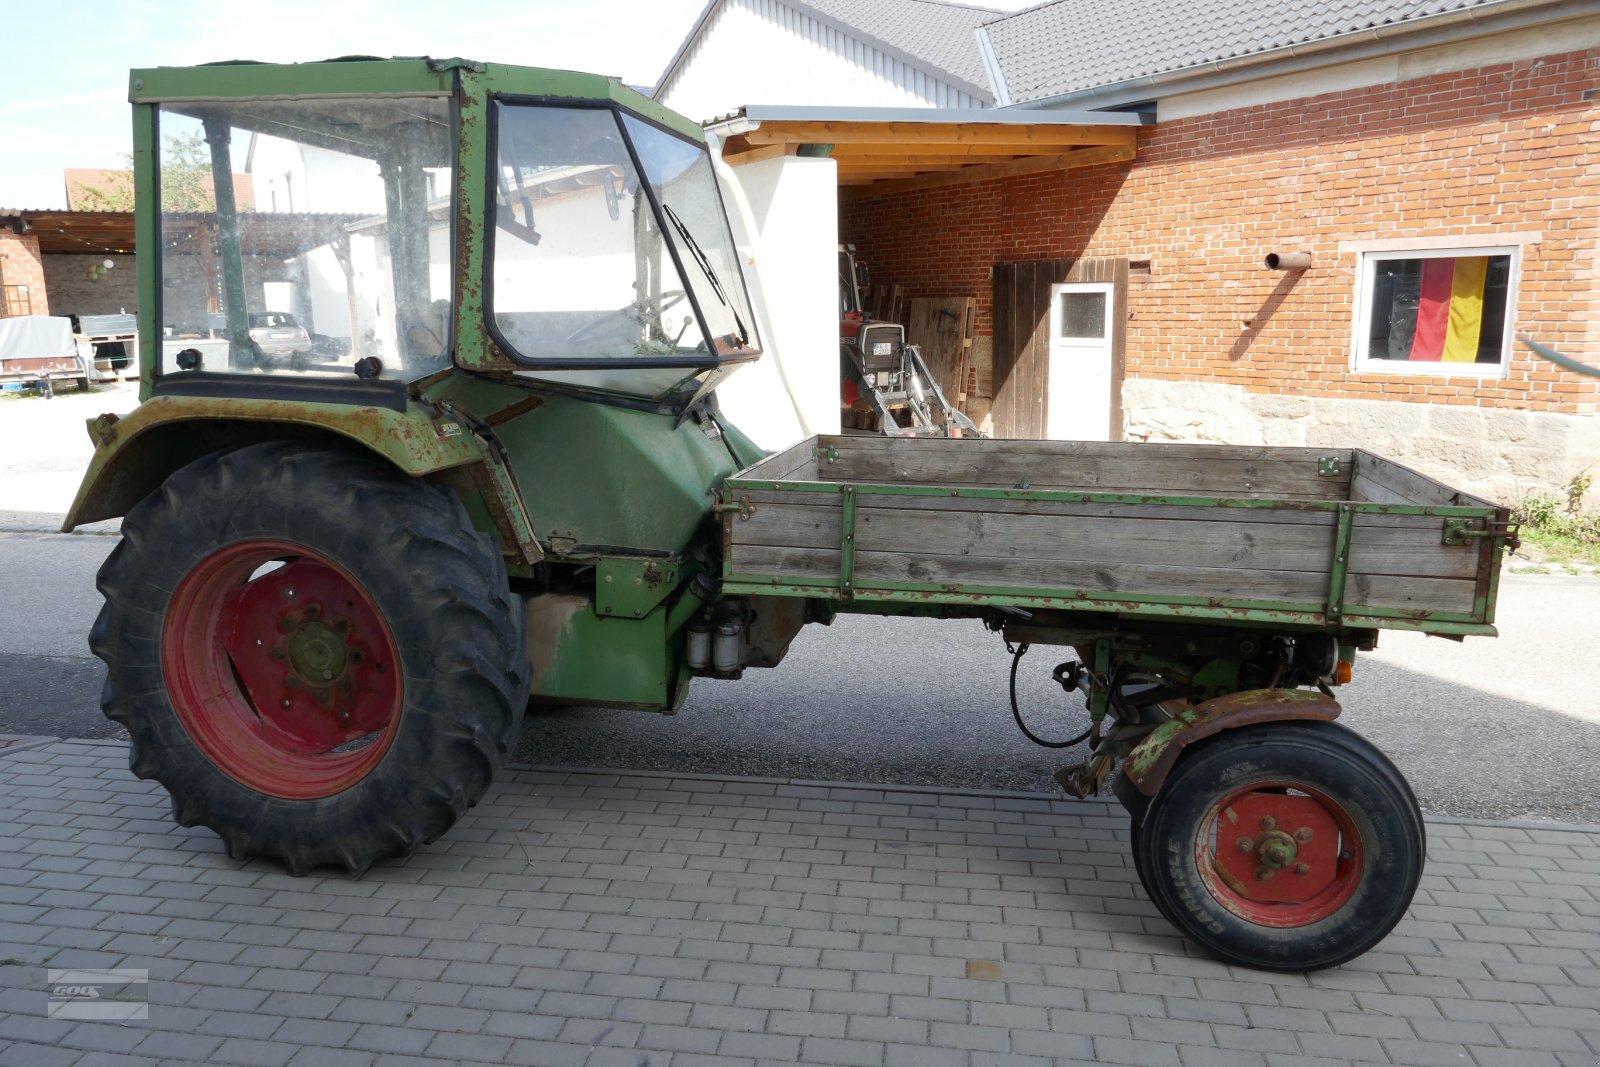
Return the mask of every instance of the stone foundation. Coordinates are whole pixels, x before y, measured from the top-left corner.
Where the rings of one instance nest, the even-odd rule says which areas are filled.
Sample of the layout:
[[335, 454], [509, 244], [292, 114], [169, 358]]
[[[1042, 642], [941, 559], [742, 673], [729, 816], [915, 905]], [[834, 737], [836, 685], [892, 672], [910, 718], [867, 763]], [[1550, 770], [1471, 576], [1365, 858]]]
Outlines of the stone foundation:
[[1600, 416], [1556, 414], [1492, 408], [1323, 398], [1314, 396], [1250, 393], [1236, 385], [1133, 379], [1124, 381], [1125, 439], [1143, 441], [1188, 441], [1366, 449], [1404, 464], [1455, 488], [1505, 504], [1537, 491], [1560, 495], [1569, 478], [1586, 470], [1600, 475]]

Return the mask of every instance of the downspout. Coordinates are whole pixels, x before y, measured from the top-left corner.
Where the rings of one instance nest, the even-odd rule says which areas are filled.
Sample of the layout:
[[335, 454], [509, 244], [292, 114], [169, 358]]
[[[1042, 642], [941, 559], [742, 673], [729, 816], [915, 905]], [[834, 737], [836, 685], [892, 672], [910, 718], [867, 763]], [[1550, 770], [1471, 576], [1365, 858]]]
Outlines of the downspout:
[[[761, 238], [754, 214], [737, 176], [721, 155], [722, 137], [708, 129], [706, 134], [714, 169], [724, 187], [730, 194], [748, 239], [750, 252], [756, 263], [762, 262]], [[802, 440], [815, 434], [797, 397], [781, 346], [774, 344], [770, 354], [800, 427]], [[757, 317], [767, 326], [769, 338], [776, 339], [773, 330], [773, 319], [763, 285], [745, 286], [755, 300]]]
[[[1475, 8], [1404, 23], [1397, 23], [1301, 44], [1290, 45], [1260, 53], [1211, 62], [1114, 83], [1011, 104], [1017, 110], [1050, 109], [1066, 103], [1089, 103], [1107, 97], [1120, 104], [1148, 94], [1143, 91], [1210, 75], [1227, 75], [1244, 68], [1280, 63], [1282, 68], [1271, 72], [1271, 77], [1295, 73], [1311, 68], [1310, 58], [1331, 50], [1349, 49], [1352, 62], [1388, 52], [1375, 46], [1386, 45], [1392, 38], [1409, 34], [1422, 35], [1463, 23], [1532, 12], [1532, 17], [1518, 20], [1504, 29], [1518, 29], [1588, 13], [1582, 4], [1564, 4], [1559, 7], [1575, 9], [1569, 14], [1552, 12], [1549, 0], [1504, 0], [1488, 8]], [[1181, 88], [1182, 92], [1194, 92], [1216, 87], [1209, 83]], [[1420, 41], [1419, 48], [1433, 42]]]

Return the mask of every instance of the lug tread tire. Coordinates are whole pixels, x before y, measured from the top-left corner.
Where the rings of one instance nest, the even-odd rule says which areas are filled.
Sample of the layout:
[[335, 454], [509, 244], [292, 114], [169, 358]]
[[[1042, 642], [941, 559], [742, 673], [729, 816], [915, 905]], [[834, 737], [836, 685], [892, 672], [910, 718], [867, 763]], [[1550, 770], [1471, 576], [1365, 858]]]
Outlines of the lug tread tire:
[[[1353, 732], [1332, 722], [1269, 723], [1227, 731], [1184, 753], [1154, 799], [1132, 844], [1139, 854], [1135, 864], [1157, 910], [1187, 936], [1227, 962], [1265, 970], [1308, 971], [1340, 965], [1376, 946], [1404, 916], [1420, 881], [1426, 852], [1425, 827], [1416, 799], [1404, 777], [1378, 749]], [[1213, 803], [1254, 781], [1299, 780], [1336, 800], [1353, 821], [1362, 840], [1364, 860], [1360, 883], [1350, 900], [1331, 915], [1302, 927], [1276, 928], [1254, 924], [1224, 909], [1200, 880], [1194, 846], [1200, 823]]]
[[[96, 582], [106, 602], [91, 631], [90, 648], [108, 667], [101, 703], [106, 716], [129, 730], [131, 772], [167, 788], [178, 824], [208, 826], [221, 836], [231, 857], [269, 857], [297, 875], [331, 864], [359, 874], [379, 859], [402, 856], [439, 837], [486, 792], [497, 767], [515, 745], [531, 681], [521, 598], [510, 592], [501, 554], [492, 539], [474, 528], [462, 500], [445, 488], [405, 477], [375, 456], [295, 442], [271, 442], [208, 455], [179, 470], [125, 516], [122, 539], [101, 568]], [[259, 793], [223, 773], [195, 746], [171, 705], [161, 663], [165, 611], [182, 578], [203, 558], [226, 544], [257, 538], [285, 539], [312, 547], [356, 574], [389, 626], [400, 653], [404, 699], [389, 752], [366, 776], [338, 794], [309, 800], [290, 800]]]

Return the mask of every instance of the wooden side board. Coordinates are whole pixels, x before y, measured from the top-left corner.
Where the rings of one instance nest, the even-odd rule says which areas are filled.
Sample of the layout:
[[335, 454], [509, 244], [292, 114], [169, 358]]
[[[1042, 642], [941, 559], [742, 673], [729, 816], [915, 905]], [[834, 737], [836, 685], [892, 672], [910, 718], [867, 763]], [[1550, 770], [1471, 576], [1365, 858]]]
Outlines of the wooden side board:
[[[858, 593], [878, 583], [911, 583], [931, 591], [1007, 590], [1044, 597], [1178, 597], [1291, 604], [1314, 614], [1328, 605], [1340, 519], [1328, 488], [1374, 503], [1447, 506], [1478, 503], [1424, 477], [1358, 451], [1022, 441], [889, 441], [885, 439], [822, 438], [814, 455], [816, 480], [806, 477], [799, 457], [785, 453], [745, 473], [747, 480], [809, 481], [808, 489], [740, 489], [754, 509], [725, 519], [728, 572], [755, 579], [785, 579], [829, 586], [841, 579], [845, 484], [853, 486], [852, 580]], [[1479, 609], [1486, 544], [1444, 545], [1443, 519], [1434, 514], [1353, 513], [1342, 604], [1350, 616], [1373, 610], [1470, 615]], [[953, 495], [959, 487], [1020, 488], [1031, 490], [1274, 501], [1250, 506]], [[950, 487], [952, 495], [913, 495], [877, 489], [909, 485]], [[1330, 458], [1341, 473], [1328, 478]]]
[[[1012, 488], [1122, 494], [1195, 495], [1264, 499], [1347, 500], [1350, 492], [1350, 451], [1075, 442], [898, 440], [889, 444], [914, 447], [885, 447], [872, 438], [825, 439], [821, 447], [832, 456], [818, 465], [821, 480], [861, 484]], [[1329, 477], [1319, 472], [1325, 459], [1339, 462], [1339, 473]]]

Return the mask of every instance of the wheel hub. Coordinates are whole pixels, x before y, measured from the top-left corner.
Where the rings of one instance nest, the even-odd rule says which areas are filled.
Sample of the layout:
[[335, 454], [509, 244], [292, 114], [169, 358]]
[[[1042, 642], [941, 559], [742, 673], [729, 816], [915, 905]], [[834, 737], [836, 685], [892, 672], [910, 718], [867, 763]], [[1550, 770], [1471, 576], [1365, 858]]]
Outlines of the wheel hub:
[[[310, 604], [302, 611], [289, 609], [277, 623], [286, 636], [272, 645], [271, 658], [287, 663], [282, 682], [285, 695], [279, 699], [280, 708], [295, 703], [289, 689], [304, 692], [324, 711], [335, 711], [343, 725], [353, 721], [349, 704], [357, 689], [356, 665], [363, 661], [362, 650], [350, 641], [351, 623], [349, 617], [337, 616], [331, 624], [323, 622], [321, 604]], [[335, 710], [336, 700], [342, 705]]]
[[166, 660], [169, 683], [184, 692], [174, 703], [190, 732], [216, 763], [239, 781], [272, 795], [291, 797], [326, 795], [360, 778], [382, 756], [398, 717], [402, 699], [392, 636], [367, 592], [336, 563], [282, 542], [255, 542], [224, 548], [200, 564], [180, 586], [169, 618]]
[[1229, 796], [1218, 808], [1216, 847], [1204, 875], [1218, 899], [1242, 917], [1262, 921], [1281, 906], [1291, 906], [1286, 914], [1316, 915], [1325, 903], [1342, 895], [1349, 882], [1349, 856], [1341, 852], [1341, 829], [1333, 814], [1315, 797], [1278, 788], [1258, 787]]

